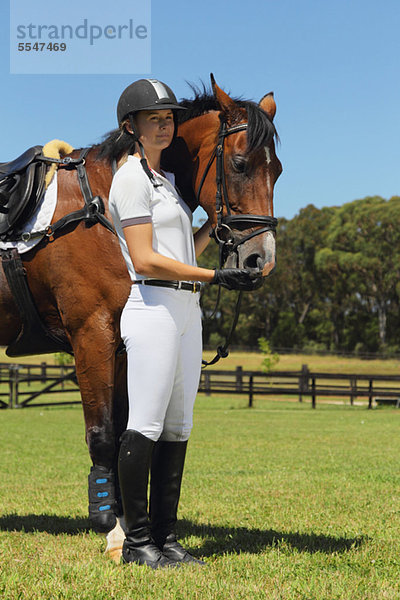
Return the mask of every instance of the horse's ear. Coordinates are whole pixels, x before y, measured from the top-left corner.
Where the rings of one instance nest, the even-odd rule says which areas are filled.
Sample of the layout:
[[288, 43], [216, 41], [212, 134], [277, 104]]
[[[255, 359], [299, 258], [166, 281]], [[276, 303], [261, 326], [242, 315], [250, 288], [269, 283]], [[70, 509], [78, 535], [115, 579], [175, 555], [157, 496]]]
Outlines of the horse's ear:
[[271, 121], [272, 121], [275, 115], [276, 111], [276, 105], [273, 92], [270, 92], [264, 96], [263, 97], [260, 101], [259, 104], [260, 108], [265, 112], [266, 112]]
[[237, 109], [236, 103], [231, 99], [229, 95], [224, 92], [216, 83], [213, 75], [211, 72], [210, 77], [211, 83], [215, 99], [217, 100], [220, 106], [222, 111], [228, 113], [233, 110]]

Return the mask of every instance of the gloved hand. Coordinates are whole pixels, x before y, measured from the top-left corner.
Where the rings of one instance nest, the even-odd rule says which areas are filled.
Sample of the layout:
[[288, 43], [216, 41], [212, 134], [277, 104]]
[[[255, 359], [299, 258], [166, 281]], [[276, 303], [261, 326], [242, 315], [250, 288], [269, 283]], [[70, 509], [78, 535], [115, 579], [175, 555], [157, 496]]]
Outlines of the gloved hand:
[[230, 290], [236, 290], [251, 291], [259, 288], [262, 284], [262, 272], [258, 269], [217, 269], [216, 268], [214, 278], [209, 284], [218, 284]]

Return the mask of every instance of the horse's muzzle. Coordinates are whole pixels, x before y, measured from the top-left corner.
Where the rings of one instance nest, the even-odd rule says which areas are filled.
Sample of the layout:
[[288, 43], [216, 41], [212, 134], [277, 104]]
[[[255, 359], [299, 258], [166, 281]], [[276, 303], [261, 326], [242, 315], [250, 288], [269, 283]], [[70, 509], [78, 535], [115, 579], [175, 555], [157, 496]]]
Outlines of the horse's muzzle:
[[274, 269], [276, 265], [276, 253], [275, 236], [273, 232], [267, 232], [245, 242], [237, 247], [236, 251], [228, 254], [224, 266], [226, 268], [257, 268], [261, 270], [263, 277], [268, 276]]

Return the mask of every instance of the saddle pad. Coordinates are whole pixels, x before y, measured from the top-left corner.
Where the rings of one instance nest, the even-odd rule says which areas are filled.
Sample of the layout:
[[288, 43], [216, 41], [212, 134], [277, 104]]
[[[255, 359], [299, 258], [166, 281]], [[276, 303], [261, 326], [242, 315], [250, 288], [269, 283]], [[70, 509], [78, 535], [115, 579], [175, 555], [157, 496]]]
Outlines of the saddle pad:
[[[57, 172], [56, 172], [43, 197], [36, 210], [27, 223], [23, 226], [22, 231], [31, 233], [37, 231], [45, 229], [49, 224], [50, 226], [54, 214], [57, 201]], [[12, 242], [0, 242], [0, 249], [4, 250], [12, 248], [16, 248], [20, 254], [24, 253], [30, 250], [42, 240], [44, 236], [25, 242], [24, 241]]]

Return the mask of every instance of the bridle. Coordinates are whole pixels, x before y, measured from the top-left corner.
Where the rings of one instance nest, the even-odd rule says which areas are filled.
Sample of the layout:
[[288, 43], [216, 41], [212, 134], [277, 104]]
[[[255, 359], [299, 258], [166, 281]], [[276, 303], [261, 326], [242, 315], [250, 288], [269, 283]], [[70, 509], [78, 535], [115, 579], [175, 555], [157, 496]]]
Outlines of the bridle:
[[[227, 254], [238, 253], [238, 247], [252, 238], [268, 231], [276, 232], [278, 220], [274, 217], [266, 215], [242, 214], [232, 214], [229, 202], [224, 166], [224, 145], [226, 136], [248, 129], [248, 123], [243, 123], [231, 127], [227, 127], [226, 121], [222, 119], [218, 135], [218, 140], [201, 178], [196, 195], [196, 200], [199, 205], [201, 191], [214, 160], [216, 161], [216, 194], [215, 207], [217, 218], [217, 224], [210, 235], [215, 239], [219, 246], [219, 267], [223, 269], [224, 258]], [[220, 359], [229, 356], [228, 348], [239, 318], [242, 292], [239, 292], [236, 304], [233, 322], [229, 333], [223, 345], [218, 346], [216, 356], [210, 361], [202, 361], [204, 367], [214, 364]], [[256, 230], [238, 239], [235, 235], [234, 230], [240, 227], [246, 229], [259, 226]], [[216, 314], [220, 298], [220, 286], [219, 288], [216, 303], [212, 315]], [[222, 235], [223, 231], [228, 232], [227, 239], [223, 239]], [[224, 204], [226, 209], [226, 215], [224, 215]]]
[[[200, 195], [207, 176], [215, 159], [216, 162], [216, 194], [215, 207], [217, 218], [217, 225], [213, 230], [211, 235], [219, 245], [220, 251], [220, 268], [222, 268], [224, 257], [228, 253], [237, 252], [238, 247], [250, 239], [263, 233], [270, 231], [276, 233], [276, 229], [278, 221], [275, 217], [265, 215], [243, 214], [232, 214], [229, 202], [224, 166], [224, 143], [227, 136], [238, 132], [247, 130], [249, 123], [244, 123], [231, 127], [227, 127], [226, 121], [222, 120], [219, 131], [218, 137], [218, 141], [211, 155], [200, 181], [196, 196], [197, 202], [199, 205]], [[234, 233], [234, 229], [241, 228], [245, 229], [260, 226], [257, 230], [252, 232], [247, 235], [237, 239]], [[223, 239], [221, 235], [224, 231], [228, 233], [227, 239]], [[226, 209], [226, 215], [223, 214], [224, 210], [224, 204]]]

